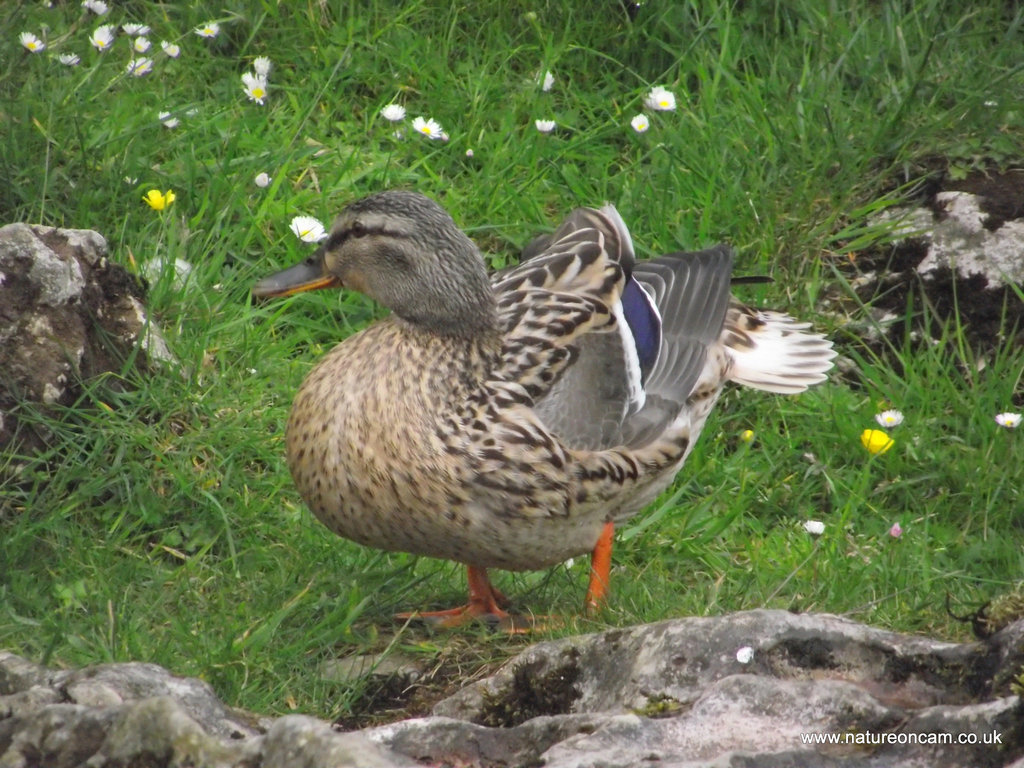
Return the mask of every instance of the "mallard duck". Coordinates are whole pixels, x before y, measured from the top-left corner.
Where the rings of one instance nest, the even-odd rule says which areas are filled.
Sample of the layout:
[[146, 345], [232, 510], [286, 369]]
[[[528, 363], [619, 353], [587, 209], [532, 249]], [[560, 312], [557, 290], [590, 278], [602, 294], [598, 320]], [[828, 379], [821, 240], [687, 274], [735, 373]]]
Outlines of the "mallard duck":
[[306, 261], [256, 283], [252, 294], [262, 298], [335, 285], [362, 292], [393, 312], [341, 342], [320, 360], [298, 390], [286, 429], [287, 461], [297, 489], [316, 517], [338, 535], [371, 547], [457, 561], [468, 566], [469, 603], [455, 609], [416, 614], [450, 626], [478, 616], [510, 622], [507, 598], [491, 585], [487, 569], [539, 570], [585, 553], [593, 555], [584, 608], [593, 610], [606, 599], [614, 527], [643, 509], [668, 487], [682, 466], [726, 381], [779, 393], [797, 393], [825, 379], [835, 353], [830, 342], [786, 314], [748, 308], [730, 297], [733, 250], [723, 245], [693, 253], [673, 253], [638, 263], [627, 228], [614, 207], [576, 209], [554, 233], [530, 243], [520, 264], [489, 276], [479, 249], [440, 205], [419, 193], [391, 190], [357, 200], [338, 216], [322, 246]]

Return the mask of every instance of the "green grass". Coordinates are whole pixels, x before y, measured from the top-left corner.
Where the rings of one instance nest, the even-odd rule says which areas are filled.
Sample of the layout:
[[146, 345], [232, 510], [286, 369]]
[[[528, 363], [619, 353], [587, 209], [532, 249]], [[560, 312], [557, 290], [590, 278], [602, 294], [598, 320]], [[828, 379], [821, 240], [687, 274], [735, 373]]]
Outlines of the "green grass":
[[[347, 200], [388, 186], [412, 187], [440, 199], [499, 265], [572, 206], [612, 200], [629, 223], [642, 256], [728, 240], [739, 249], [738, 273], [770, 273], [776, 282], [741, 289], [748, 301], [787, 309], [833, 335], [856, 370], [795, 399], [733, 389], [723, 399], [675, 487], [618, 536], [611, 605], [598, 619], [570, 622], [564, 632], [768, 606], [840, 613], [890, 628], [965, 638], [968, 631], [944, 612], [947, 591], [959, 605], [976, 605], [1020, 579], [1024, 562], [1019, 513], [1024, 482], [1024, 434], [996, 429], [991, 416], [1020, 400], [1024, 351], [1002, 347], [984, 355], [951, 320], [942, 344], [928, 347], [907, 342], [879, 356], [818, 308], [824, 294], [844, 290], [834, 267], [881, 236], [867, 221], [937, 161], [965, 169], [1016, 161], [1022, 126], [1021, 15], [994, 0], [968, 11], [944, 2], [822, 3], [647, 3], [635, 23], [586, 3], [276, 3], [234, 0], [215, 12], [223, 33], [207, 42], [190, 31], [209, 18], [199, 4], [122, 3], [102, 22], [142, 21], [152, 26], [154, 73], [126, 78], [127, 40], [100, 56], [85, 41], [100, 20], [72, 4], [7, 4], [0, 12], [0, 219], [99, 230], [111, 242], [112, 258], [134, 270], [157, 256], [187, 259], [195, 270], [182, 291], [167, 276], [154, 282], [148, 302], [180, 363], [149, 377], [126, 371], [86, 385], [78, 403], [54, 413], [21, 412], [53, 432], [53, 448], [41, 457], [4, 455], [0, 521], [0, 646], [56, 666], [143, 659], [210, 680], [227, 701], [256, 710], [343, 717], [359, 709], [365, 690], [321, 681], [317, 668], [327, 658], [396, 646], [438, 664], [452, 653], [483, 662], [502, 658], [524, 642], [472, 629], [453, 636], [400, 628], [389, 617], [412, 606], [453, 604], [463, 596], [464, 578], [455, 565], [372, 551], [332, 536], [305, 511], [283, 464], [283, 424], [292, 395], [317, 355], [382, 312], [362, 297], [322, 293], [254, 307], [247, 296], [253, 280], [309, 253], [287, 228], [296, 213], [329, 219]], [[572, 566], [496, 578], [518, 603], [542, 613], [576, 614], [588, 567], [580, 557]], [[396, 139], [378, 111], [393, 101], [442, 123], [451, 140]], [[871, 458], [858, 440], [884, 402], [907, 414], [891, 451]], [[647, 90], [658, 83], [677, 93], [677, 111], [651, 114], [651, 129], [641, 136], [628, 127]], [[239, 78], [258, 54], [274, 61], [266, 106], [246, 101]], [[152, 188], [175, 190], [178, 199], [162, 214], [147, 209], [140, 197]], [[28, 55], [16, 40], [23, 29], [47, 37], [49, 50]], [[184, 53], [171, 61], [158, 50], [159, 39], [178, 40]], [[550, 94], [536, 87], [536, 75], [548, 67], [557, 78]], [[813, 539], [801, 527], [809, 518], [826, 522], [826, 534]], [[51, 53], [78, 52], [81, 66], [62, 68]], [[542, 136], [532, 122], [543, 117], [559, 121], [556, 133]], [[155, 115], [175, 111], [182, 125], [168, 131]], [[261, 170], [274, 177], [267, 190], [252, 183]], [[895, 521], [905, 529], [899, 541], [886, 533]]]

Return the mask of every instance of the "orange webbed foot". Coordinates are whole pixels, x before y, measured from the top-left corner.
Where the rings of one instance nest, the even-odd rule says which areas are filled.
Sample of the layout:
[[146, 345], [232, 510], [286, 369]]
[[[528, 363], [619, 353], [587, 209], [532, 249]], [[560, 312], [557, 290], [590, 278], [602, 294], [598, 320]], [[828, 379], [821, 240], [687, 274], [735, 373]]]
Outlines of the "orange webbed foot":
[[486, 569], [468, 565], [467, 572], [469, 587], [469, 602], [462, 606], [444, 610], [407, 612], [396, 614], [394, 618], [404, 621], [412, 620], [423, 621], [431, 626], [444, 629], [462, 626], [474, 620], [480, 620], [510, 634], [525, 634], [542, 630], [551, 626], [558, 621], [550, 617], [514, 614], [506, 610], [510, 603], [507, 597], [490, 583]]

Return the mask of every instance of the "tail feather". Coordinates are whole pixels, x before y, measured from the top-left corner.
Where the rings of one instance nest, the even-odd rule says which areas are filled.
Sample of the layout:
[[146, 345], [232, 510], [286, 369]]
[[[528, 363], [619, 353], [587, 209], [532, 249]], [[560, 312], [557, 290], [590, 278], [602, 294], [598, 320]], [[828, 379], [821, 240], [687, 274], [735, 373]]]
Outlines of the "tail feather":
[[729, 377], [734, 382], [757, 389], [784, 394], [798, 393], [827, 378], [826, 373], [833, 365], [832, 360], [836, 355], [831, 342], [822, 334], [806, 332], [811, 324], [798, 321], [784, 313], [768, 310], [754, 310], [735, 302], [729, 307], [723, 332], [723, 340], [734, 361]]

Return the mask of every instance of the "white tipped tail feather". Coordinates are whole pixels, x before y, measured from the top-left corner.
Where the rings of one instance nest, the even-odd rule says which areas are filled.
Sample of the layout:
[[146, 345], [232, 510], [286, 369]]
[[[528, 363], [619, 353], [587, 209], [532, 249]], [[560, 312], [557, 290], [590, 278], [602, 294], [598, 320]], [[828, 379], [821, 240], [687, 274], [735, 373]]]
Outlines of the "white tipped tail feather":
[[788, 315], [776, 311], [751, 309], [733, 301], [729, 308], [722, 337], [734, 362], [728, 379], [737, 383], [757, 389], [784, 394], [794, 394], [824, 380], [836, 354], [831, 342], [821, 334], [805, 332], [811, 324], [798, 321]]

